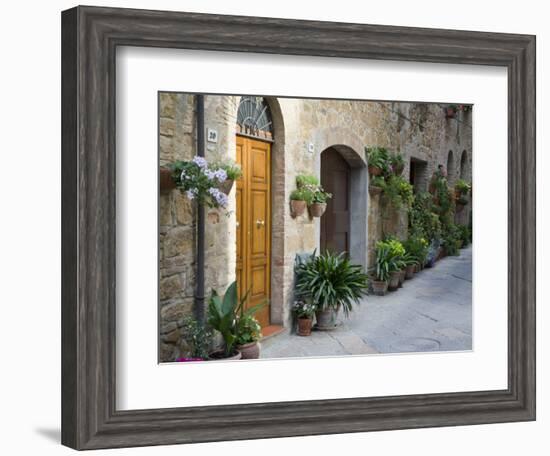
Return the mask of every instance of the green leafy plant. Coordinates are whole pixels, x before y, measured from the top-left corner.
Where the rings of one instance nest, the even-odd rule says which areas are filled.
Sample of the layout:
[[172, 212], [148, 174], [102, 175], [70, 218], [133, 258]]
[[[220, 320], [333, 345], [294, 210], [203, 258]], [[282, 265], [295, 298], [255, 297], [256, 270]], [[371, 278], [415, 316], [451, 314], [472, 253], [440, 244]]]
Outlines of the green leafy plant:
[[297, 318], [312, 318], [314, 314], [316, 309], [314, 305], [308, 300], [296, 300], [293, 306], [292, 311]]
[[182, 324], [183, 333], [182, 336], [189, 348], [191, 357], [194, 358], [208, 359], [209, 352], [212, 342], [212, 331], [208, 326], [200, 324], [195, 318], [188, 316], [183, 319]]
[[379, 168], [386, 174], [390, 171], [390, 157], [388, 151], [382, 147], [374, 146], [372, 147], [365, 147], [365, 151], [367, 155], [367, 161], [369, 165], [374, 167]]
[[442, 236], [443, 245], [447, 254], [450, 255], [457, 255], [458, 251], [458, 242], [460, 239], [460, 233], [458, 228], [456, 224], [450, 222], [443, 227]]
[[434, 196], [436, 211], [440, 216], [444, 216], [450, 212], [454, 212], [455, 207], [454, 206], [455, 201], [454, 199], [454, 195], [451, 189], [449, 188], [448, 183], [446, 178], [442, 176], [435, 178], [434, 185]]
[[293, 190], [290, 195], [290, 200], [304, 201], [309, 202], [312, 200], [313, 196], [312, 192], [310, 190], [303, 188], [299, 188]]
[[299, 295], [309, 297], [316, 309], [321, 310], [331, 309], [336, 310], [341, 306], [346, 316], [352, 309], [354, 304], [358, 304], [362, 296], [367, 295], [368, 283], [368, 277], [363, 271], [361, 266], [352, 264], [345, 253], [335, 254], [328, 251], [319, 255], [314, 254], [306, 260], [298, 262], [296, 268], [296, 290]]
[[394, 238], [389, 237], [384, 240], [377, 242], [375, 247], [376, 257], [374, 269], [375, 278], [380, 281], [387, 281], [389, 278], [392, 272], [398, 271], [404, 268], [406, 264], [404, 263], [405, 250], [401, 242]]
[[225, 356], [231, 356], [234, 352], [239, 335], [239, 328], [238, 326], [239, 320], [252, 315], [264, 305], [264, 303], [245, 309], [245, 305], [248, 298], [248, 292], [242, 299], [238, 300], [237, 289], [237, 283], [233, 282], [228, 287], [222, 298], [213, 290], [208, 304], [208, 314], [207, 321], [210, 326], [221, 334], [224, 342], [224, 352]]
[[[212, 208], [226, 208], [229, 202], [227, 195], [220, 190], [219, 186], [228, 179], [228, 175], [222, 164], [209, 164], [205, 157], [195, 156], [191, 161], [176, 161], [167, 165], [172, 172], [172, 178], [177, 187], [191, 200], [196, 200]], [[234, 165], [226, 164], [230, 167]]]
[[389, 279], [390, 273], [394, 270], [390, 248], [387, 244], [380, 240], [376, 245], [375, 251], [376, 255], [374, 270], [375, 279], [378, 281], [386, 281]]
[[391, 156], [389, 161], [391, 166], [391, 170], [397, 174], [401, 174], [402, 171], [405, 165], [405, 162], [402, 155], [398, 153], [396, 154]]
[[319, 181], [317, 177], [313, 175], [305, 174], [298, 174], [296, 177], [296, 184], [298, 188], [302, 188], [310, 186], [311, 187], [318, 187], [319, 185]]
[[248, 314], [237, 319], [237, 332], [236, 345], [242, 345], [250, 343], [255, 342], [261, 339], [262, 335], [261, 331], [261, 327], [258, 321], [254, 316]]
[[471, 188], [471, 186], [469, 183], [462, 179], [458, 179], [455, 184], [455, 191], [461, 195], [466, 195], [470, 192]]
[[416, 193], [411, 209], [409, 211], [409, 231], [410, 237], [416, 237], [425, 238], [429, 244], [432, 240], [441, 238], [441, 222], [438, 215], [435, 212], [435, 206], [433, 200], [433, 196], [427, 192]]
[[328, 199], [332, 198], [332, 194], [324, 191], [322, 187], [319, 186], [315, 192], [313, 194], [310, 202], [313, 203], [326, 203]]
[[370, 183], [371, 186], [380, 187], [378, 188], [384, 189], [386, 185], [386, 184], [385, 180], [383, 176], [375, 176], [371, 178]]
[[427, 240], [423, 237], [415, 236], [410, 236], [403, 244], [407, 255], [413, 257], [417, 264], [424, 264], [426, 260], [428, 253], [429, 244]]
[[222, 169], [226, 172], [227, 178], [231, 180], [235, 180], [239, 179], [242, 175], [242, 170], [240, 165], [233, 162], [229, 162], [225, 163], [222, 163], [216, 164], [216, 167]]
[[458, 232], [458, 236], [463, 242], [464, 246], [468, 245], [471, 241], [471, 230], [469, 226], [460, 224], [458, 225], [457, 226]]
[[401, 208], [403, 205], [410, 207], [414, 200], [413, 186], [400, 176], [391, 175], [382, 182], [380, 182], [384, 195], [393, 207], [397, 209]]

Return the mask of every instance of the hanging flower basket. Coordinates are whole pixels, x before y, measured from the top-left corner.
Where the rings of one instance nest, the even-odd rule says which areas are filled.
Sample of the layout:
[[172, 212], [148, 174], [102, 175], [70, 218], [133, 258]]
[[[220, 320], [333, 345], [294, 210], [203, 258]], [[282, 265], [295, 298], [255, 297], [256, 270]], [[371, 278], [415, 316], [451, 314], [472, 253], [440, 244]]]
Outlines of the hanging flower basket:
[[369, 192], [371, 196], [376, 196], [381, 194], [383, 190], [381, 189], [383, 188], [373, 185], [369, 185]]
[[242, 174], [239, 166], [231, 163], [209, 163], [204, 157], [196, 156], [190, 161], [178, 161], [169, 165], [172, 179], [176, 187], [186, 195], [188, 199], [196, 201], [210, 208], [217, 208], [226, 209], [229, 202], [228, 194], [232, 189], [235, 179], [238, 179]]
[[220, 183], [218, 187], [220, 191], [221, 191], [228, 196], [232, 189], [234, 184], [234, 180], [230, 179], [226, 179], [224, 182]]
[[324, 213], [326, 210], [327, 203], [313, 203], [308, 206], [308, 208], [311, 216], [314, 217], [321, 217]]
[[305, 211], [307, 207], [307, 202], [303, 200], [292, 200], [290, 201], [291, 213], [294, 218], [295, 218], [303, 214]]
[[160, 167], [159, 172], [159, 187], [161, 193], [167, 193], [176, 188], [176, 184], [173, 179], [172, 175], [172, 171], [168, 168], [164, 167]]
[[368, 171], [371, 176], [377, 176], [381, 175], [383, 171], [382, 168], [373, 165], [369, 165], [368, 167]]

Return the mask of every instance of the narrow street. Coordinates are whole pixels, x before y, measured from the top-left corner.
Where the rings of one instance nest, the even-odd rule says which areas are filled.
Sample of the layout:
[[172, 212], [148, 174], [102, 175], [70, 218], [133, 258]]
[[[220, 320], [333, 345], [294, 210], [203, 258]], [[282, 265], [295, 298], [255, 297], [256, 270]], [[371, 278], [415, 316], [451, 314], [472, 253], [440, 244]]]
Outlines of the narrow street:
[[390, 292], [385, 296], [368, 295], [340, 327], [333, 331], [313, 331], [311, 337], [300, 337], [293, 333], [284, 333], [262, 342], [262, 358], [310, 357], [361, 354], [472, 350], [472, 247], [460, 250], [460, 256], [443, 258], [432, 268], [428, 268], [415, 275], [412, 280], [406, 280], [402, 288], [395, 292]]

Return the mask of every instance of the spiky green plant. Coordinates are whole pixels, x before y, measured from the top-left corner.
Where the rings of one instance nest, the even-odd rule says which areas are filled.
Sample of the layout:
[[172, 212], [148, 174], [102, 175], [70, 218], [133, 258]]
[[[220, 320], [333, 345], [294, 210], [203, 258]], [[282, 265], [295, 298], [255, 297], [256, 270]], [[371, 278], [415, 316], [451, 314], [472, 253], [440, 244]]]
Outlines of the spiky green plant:
[[296, 290], [299, 295], [311, 297], [313, 303], [318, 310], [337, 309], [341, 306], [346, 316], [367, 292], [368, 286], [368, 277], [363, 271], [361, 266], [352, 264], [345, 253], [335, 254], [328, 251], [319, 255], [314, 254], [305, 261], [300, 261], [296, 267]]

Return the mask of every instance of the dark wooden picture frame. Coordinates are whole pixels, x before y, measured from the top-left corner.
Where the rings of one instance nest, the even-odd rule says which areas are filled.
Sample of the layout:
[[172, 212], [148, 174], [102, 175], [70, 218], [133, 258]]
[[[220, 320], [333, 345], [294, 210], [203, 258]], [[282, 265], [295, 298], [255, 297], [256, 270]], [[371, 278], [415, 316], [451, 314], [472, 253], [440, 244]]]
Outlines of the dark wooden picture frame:
[[[245, 439], [535, 420], [535, 36], [321, 22], [92, 7], [78, 7], [62, 12], [62, 443], [76, 449], [88, 449]], [[117, 46], [137, 46], [427, 62], [502, 66], [508, 69], [508, 252], [508, 388], [504, 390], [309, 401], [123, 411], [115, 408], [115, 232], [115, 53]]]

